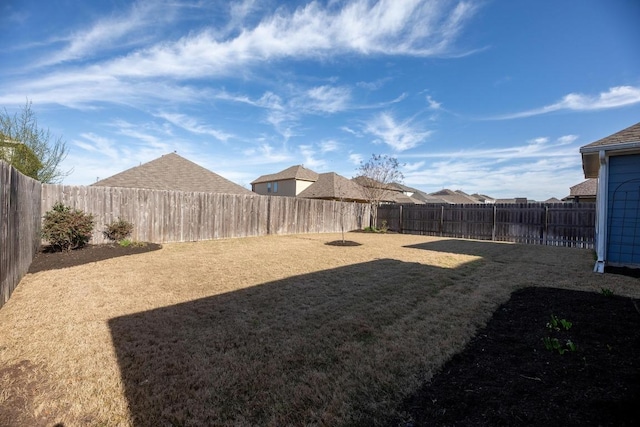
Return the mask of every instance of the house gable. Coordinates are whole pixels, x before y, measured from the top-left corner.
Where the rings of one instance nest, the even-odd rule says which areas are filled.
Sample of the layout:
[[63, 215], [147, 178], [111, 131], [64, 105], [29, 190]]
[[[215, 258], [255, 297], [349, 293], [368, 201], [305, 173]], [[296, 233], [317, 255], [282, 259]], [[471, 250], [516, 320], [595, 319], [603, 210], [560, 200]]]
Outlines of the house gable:
[[307, 169], [302, 165], [295, 165], [274, 174], [263, 175], [251, 182], [252, 191], [258, 194], [265, 195], [296, 196], [312, 184], [318, 179], [318, 174], [311, 170]]
[[101, 180], [91, 185], [93, 186], [135, 188], [192, 192], [201, 192], [251, 195], [249, 190], [222, 177], [174, 153], [170, 153], [159, 158]]

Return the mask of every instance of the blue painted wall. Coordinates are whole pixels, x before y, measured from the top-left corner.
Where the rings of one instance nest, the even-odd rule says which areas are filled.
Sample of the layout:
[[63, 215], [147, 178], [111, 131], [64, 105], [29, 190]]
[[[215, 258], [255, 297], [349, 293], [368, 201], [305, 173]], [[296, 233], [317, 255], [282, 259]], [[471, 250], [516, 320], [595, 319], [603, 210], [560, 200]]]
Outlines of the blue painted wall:
[[613, 156], [609, 158], [608, 203], [608, 226], [607, 261], [610, 263], [636, 266], [640, 265], [640, 154], [621, 156]]

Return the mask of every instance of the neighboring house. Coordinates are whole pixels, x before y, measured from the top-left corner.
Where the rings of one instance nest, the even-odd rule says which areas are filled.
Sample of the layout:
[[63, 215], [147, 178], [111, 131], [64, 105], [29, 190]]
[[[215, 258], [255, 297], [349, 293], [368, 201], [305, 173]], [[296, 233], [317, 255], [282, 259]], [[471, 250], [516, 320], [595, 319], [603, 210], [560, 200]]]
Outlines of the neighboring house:
[[441, 190], [430, 194], [430, 196], [436, 197], [443, 200], [449, 204], [476, 204], [481, 203], [479, 200], [461, 191], [454, 191], [447, 189], [443, 189]]
[[563, 201], [554, 197], [548, 199], [543, 203], [562, 203]]
[[352, 180], [363, 187], [380, 188], [384, 193], [380, 202], [383, 204], [397, 203], [398, 204], [425, 204], [425, 201], [421, 199], [420, 193], [428, 198], [428, 195], [410, 187], [397, 183], [384, 184], [370, 178], [362, 176], [356, 177]]
[[[396, 198], [401, 194], [403, 194], [402, 190], [397, 184], [393, 183], [389, 184], [385, 184], [370, 178], [363, 176], [359, 176], [351, 179], [356, 183], [362, 186], [370, 189], [374, 189], [374, 192], [379, 194], [377, 188], [382, 192], [381, 197], [379, 201], [383, 204], [391, 203], [395, 203]], [[367, 190], [365, 188], [365, 195], [367, 194]]]
[[488, 204], [495, 204], [497, 200], [489, 196], [482, 194], [475, 193], [470, 196], [477, 200], [481, 203]]
[[294, 197], [298, 195], [318, 180], [319, 174], [306, 168], [302, 165], [296, 165], [274, 174], [264, 175], [251, 182], [252, 191], [258, 194], [265, 195], [289, 196]]
[[571, 187], [570, 188], [570, 194], [562, 199], [563, 201], [576, 202], [596, 202], [597, 184], [597, 178], [589, 178], [589, 179]]
[[319, 174], [315, 182], [299, 193], [296, 197], [315, 199], [334, 200], [363, 203], [368, 203], [363, 194], [361, 186], [355, 182], [333, 172]]
[[603, 273], [606, 265], [640, 268], [640, 122], [625, 129], [580, 148], [585, 178], [598, 178], [597, 195], [596, 251], [597, 259], [594, 271]]
[[253, 194], [249, 190], [174, 153], [170, 153], [159, 158], [93, 183], [91, 186], [135, 188], [192, 192], [202, 192], [249, 195]]
[[393, 194], [393, 202], [399, 204], [409, 204], [420, 205], [425, 204], [425, 202], [419, 199], [414, 197], [408, 196], [404, 193], [397, 193]]
[[402, 184], [397, 183], [393, 183], [396, 187], [400, 189], [405, 196], [409, 197], [409, 199], [404, 199], [402, 196], [396, 197], [396, 203], [411, 203], [415, 204], [438, 203], [444, 203], [444, 201], [435, 197], [433, 197], [422, 191], [417, 189], [406, 186]]

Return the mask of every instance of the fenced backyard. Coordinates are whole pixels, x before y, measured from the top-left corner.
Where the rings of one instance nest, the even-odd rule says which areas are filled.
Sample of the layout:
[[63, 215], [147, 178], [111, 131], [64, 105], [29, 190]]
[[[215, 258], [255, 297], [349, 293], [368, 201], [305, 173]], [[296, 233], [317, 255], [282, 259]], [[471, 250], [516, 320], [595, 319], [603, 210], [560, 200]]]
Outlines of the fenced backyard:
[[391, 229], [400, 233], [511, 242], [517, 243], [584, 248], [593, 248], [595, 240], [595, 222], [596, 212], [595, 203], [520, 203], [518, 204], [496, 204], [492, 205], [472, 204], [448, 205], [433, 204], [421, 205], [383, 205], [378, 210], [378, 226], [385, 220]]
[[[300, 233], [329, 233], [362, 229], [370, 224], [370, 207], [366, 204], [270, 196], [253, 196], [82, 186], [42, 185], [2, 163], [2, 198], [0, 212], [2, 239], [0, 243], [0, 306], [6, 301], [27, 269], [40, 243], [40, 217], [58, 201], [93, 215], [96, 223], [91, 240], [92, 244], [107, 243], [103, 233], [105, 226], [121, 218], [134, 224], [133, 240], [161, 243]], [[384, 219], [393, 230], [402, 233], [587, 248], [593, 248], [595, 228], [595, 204], [550, 204], [382, 206], [378, 211], [378, 226]]]
[[[339, 238], [340, 234], [303, 234], [165, 244], [157, 251], [27, 275], [0, 314], [0, 425], [97, 425], [141, 427], [163, 425], [277, 425], [388, 426], [403, 399], [431, 377], [468, 342], [514, 290], [531, 286], [547, 286], [593, 292], [604, 304], [608, 298], [597, 293], [605, 286], [619, 295], [640, 296], [636, 278], [593, 274], [591, 252], [581, 249], [396, 234], [355, 233], [349, 236], [362, 246], [338, 247], [326, 244]], [[588, 331], [607, 324], [579, 323], [569, 300], [535, 320], [524, 321], [536, 339], [518, 347], [515, 341], [495, 344], [497, 353], [521, 360], [522, 355], [546, 354], [541, 339], [550, 313], [575, 321], [575, 329]], [[589, 375], [578, 375], [565, 379], [538, 372], [518, 371], [521, 387], [541, 383], [544, 406], [565, 401], [548, 399], [551, 384], [563, 387]], [[565, 367], [573, 359], [601, 370], [609, 364], [591, 364], [595, 349], [584, 340], [577, 341], [583, 353], [563, 356], [549, 353], [549, 359]], [[609, 337], [607, 354], [629, 353], [632, 345], [619, 344]], [[463, 397], [458, 389], [456, 398], [488, 394], [500, 401], [500, 389], [468, 392], [466, 383]], [[545, 409], [528, 414], [538, 421], [547, 415]], [[570, 408], [554, 411], [564, 416]], [[580, 387], [587, 395], [591, 388]]]

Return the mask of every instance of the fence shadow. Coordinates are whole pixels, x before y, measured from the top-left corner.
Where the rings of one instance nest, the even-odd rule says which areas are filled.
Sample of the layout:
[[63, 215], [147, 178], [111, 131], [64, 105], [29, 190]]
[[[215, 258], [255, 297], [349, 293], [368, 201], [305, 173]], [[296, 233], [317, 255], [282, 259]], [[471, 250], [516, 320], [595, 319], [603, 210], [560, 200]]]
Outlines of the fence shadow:
[[[137, 426], [174, 425], [273, 425], [333, 424], [331, 417], [344, 410], [344, 400], [360, 401], [360, 416], [365, 418], [375, 405], [391, 404], [371, 402], [370, 389], [383, 388], [390, 374], [384, 370], [405, 364], [415, 366], [415, 353], [424, 353], [425, 339], [433, 339], [433, 332], [425, 332], [431, 305], [440, 292], [453, 283], [441, 278], [452, 270], [388, 259], [374, 261], [288, 278], [241, 290], [111, 319], [109, 325], [133, 424]], [[392, 374], [400, 377], [416, 375], [407, 369]], [[443, 333], [441, 340], [447, 339], [447, 329], [440, 326], [434, 334]], [[459, 314], [451, 314], [450, 322], [464, 323]], [[452, 306], [449, 310], [463, 310]]]
[[404, 247], [409, 248], [447, 253], [451, 253], [475, 256], [485, 256], [508, 250], [510, 245], [514, 245], [513, 243], [475, 240], [448, 239], [439, 240], [404, 246]]

